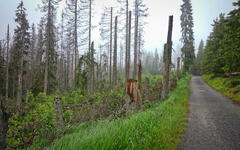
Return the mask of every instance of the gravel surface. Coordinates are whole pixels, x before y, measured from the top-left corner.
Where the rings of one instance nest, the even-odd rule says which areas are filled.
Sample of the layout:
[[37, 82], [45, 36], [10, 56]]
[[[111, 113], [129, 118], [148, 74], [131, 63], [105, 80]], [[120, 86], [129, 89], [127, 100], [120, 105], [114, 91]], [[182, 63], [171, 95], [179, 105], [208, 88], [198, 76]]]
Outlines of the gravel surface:
[[179, 145], [179, 150], [240, 150], [240, 106], [234, 103], [230, 100], [224, 96], [214, 90], [210, 87], [199, 77], [194, 77], [191, 79], [190, 86], [191, 92], [190, 96], [189, 107], [190, 111], [188, 115], [187, 127], [183, 135], [183, 142]]

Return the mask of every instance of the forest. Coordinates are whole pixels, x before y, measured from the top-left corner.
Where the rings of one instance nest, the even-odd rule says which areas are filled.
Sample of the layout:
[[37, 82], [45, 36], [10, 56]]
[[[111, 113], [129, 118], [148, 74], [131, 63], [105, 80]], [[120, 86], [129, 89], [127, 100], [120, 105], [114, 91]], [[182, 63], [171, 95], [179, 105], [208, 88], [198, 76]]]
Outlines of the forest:
[[[190, 93], [189, 83], [192, 75], [202, 75], [204, 80], [216, 88], [220, 85], [221, 89], [216, 89], [237, 101], [240, 101], [240, 1], [233, 3], [235, 9], [226, 14], [221, 14], [212, 22], [213, 29], [205, 43], [202, 39], [197, 50], [195, 46], [193, 29], [194, 25], [191, 0], [182, 0], [183, 4], [179, 7], [181, 18], [175, 18], [169, 14], [169, 20], [162, 20], [168, 23], [166, 43], [161, 50], [149, 51], [145, 49], [144, 33], [147, 24], [146, 19], [149, 15], [149, 9], [143, 0], [116, 0], [117, 7], [105, 7], [101, 13], [101, 18], [98, 27], [101, 41], [93, 41], [93, 35], [92, 30], [97, 27], [92, 24], [94, 17], [93, 5], [96, 0], [64, 0], [65, 7], [59, 15], [58, 6], [63, 0], [41, 0], [38, 10], [44, 14], [38, 24], [29, 24], [27, 11], [23, 0], [20, 0], [15, 10], [15, 21], [16, 25], [14, 29], [8, 25], [5, 36], [0, 38], [0, 150], [9, 149], [106, 149], [176, 149], [181, 141], [181, 135], [185, 128], [188, 110], [187, 106]], [[182, 46], [179, 51], [180, 55], [175, 57], [176, 53], [173, 49], [172, 32], [174, 25], [174, 19], [181, 19], [181, 40]], [[13, 31], [13, 35], [9, 34]]]

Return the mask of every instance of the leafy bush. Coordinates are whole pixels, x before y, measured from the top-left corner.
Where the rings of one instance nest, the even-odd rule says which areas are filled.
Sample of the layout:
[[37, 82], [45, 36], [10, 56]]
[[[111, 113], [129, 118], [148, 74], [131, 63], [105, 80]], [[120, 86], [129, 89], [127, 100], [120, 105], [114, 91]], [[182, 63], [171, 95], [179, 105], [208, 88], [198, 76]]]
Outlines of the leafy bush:
[[15, 112], [14, 112], [12, 117], [9, 120], [9, 128], [7, 136], [7, 139], [8, 149], [24, 148], [29, 146], [36, 140], [40, 137], [51, 139], [54, 133], [55, 116], [53, 102], [53, 96], [46, 97], [43, 93], [39, 93], [39, 94], [36, 98], [31, 97], [31, 103], [27, 105], [25, 104], [21, 113]]

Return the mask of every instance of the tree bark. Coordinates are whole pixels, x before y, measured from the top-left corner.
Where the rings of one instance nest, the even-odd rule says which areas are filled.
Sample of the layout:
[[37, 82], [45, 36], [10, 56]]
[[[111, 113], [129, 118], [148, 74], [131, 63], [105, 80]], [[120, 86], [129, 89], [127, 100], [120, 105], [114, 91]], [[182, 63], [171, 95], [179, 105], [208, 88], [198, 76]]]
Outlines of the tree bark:
[[8, 70], [9, 66], [8, 68], [9, 64], [8, 66], [8, 60], [9, 46], [9, 26], [8, 24], [7, 35], [7, 50], [6, 55], [7, 53], [6, 60], [6, 87], [5, 100], [6, 104], [8, 100], [8, 94], [9, 80], [9, 68]]
[[138, 91], [139, 103], [141, 109], [142, 107], [142, 94], [141, 96], [142, 90], [142, 67], [140, 57], [139, 59], [139, 63], [138, 68], [139, 66], [138, 71]]
[[[46, 58], [45, 67], [44, 82], [44, 92], [46, 96], [47, 94], [48, 80], [48, 74], [49, 60], [49, 55], [50, 41], [47, 41], [48, 47], [47, 45], [46, 52]], [[50, 22], [51, 8], [51, 1], [49, 0], [48, 5], [48, 22]], [[50, 37], [50, 34], [48, 30], [48, 37]]]
[[[74, 87], [76, 90], [76, 85], [77, 69], [77, 61], [78, 45], [78, 36], [77, 23], [78, 19], [77, 21], [78, 14], [77, 11], [77, 7], [78, 5], [77, 4], [78, 0], [75, 0], [75, 10], [74, 15], [75, 15], [74, 30], [74, 41], [75, 57], [75, 62], [74, 77]], [[90, 6], [91, 4], [91, 0], [90, 1]], [[90, 20], [90, 24], [91, 26], [91, 22]], [[90, 34], [88, 35], [91, 35], [91, 31]], [[90, 8], [91, 10], [91, 7]], [[90, 14], [91, 16], [91, 13]], [[91, 17], [90, 18], [91, 20]]]
[[128, 62], [128, 51], [129, 51], [128, 47], [129, 39], [128, 41], [129, 37], [129, 30], [128, 32], [129, 28], [129, 20], [128, 16], [129, 18], [128, 12], [129, 14], [128, 9], [128, 0], [126, 0], [126, 39], [125, 43], [126, 45], [125, 60], [125, 72], [126, 84], [129, 77]]
[[177, 60], [177, 82], [180, 78], [180, 57], [178, 57]]
[[115, 28], [114, 43], [114, 59], [113, 70], [114, 76], [113, 74], [113, 79], [114, 85], [117, 85], [117, 28], [118, 18], [116, 15], [115, 20]]
[[128, 41], [127, 56], [127, 64], [126, 68], [127, 76], [127, 81], [129, 79], [130, 69], [131, 57], [130, 53], [131, 49], [131, 17], [132, 19], [131, 15], [132, 17], [132, 13], [133, 12], [129, 11], [129, 21], [128, 25], [129, 23], [128, 32], [129, 32], [128, 35]]
[[136, 0], [135, 3], [135, 26], [134, 41], [134, 66], [133, 75], [133, 79], [136, 79], [137, 71], [137, 57], [138, 41], [138, 16], [139, 18], [138, 13], [138, 0]]
[[92, 17], [91, 19], [92, 11], [92, 0], [89, 0], [89, 52], [91, 48], [91, 21]]
[[172, 43], [172, 36], [173, 20], [173, 16], [170, 16], [169, 19], [168, 35], [167, 40], [167, 44], [164, 45], [164, 49], [163, 62], [163, 78], [162, 83], [163, 87], [162, 90], [161, 99], [163, 100], [167, 99], [168, 95], [168, 89], [170, 74], [169, 75], [170, 71], [171, 59]]
[[113, 9], [111, 6], [111, 11], [110, 26], [110, 55], [109, 53], [110, 57], [109, 55], [110, 59], [109, 62], [110, 60], [109, 65], [109, 81], [111, 86], [112, 84], [112, 19], [113, 13]]

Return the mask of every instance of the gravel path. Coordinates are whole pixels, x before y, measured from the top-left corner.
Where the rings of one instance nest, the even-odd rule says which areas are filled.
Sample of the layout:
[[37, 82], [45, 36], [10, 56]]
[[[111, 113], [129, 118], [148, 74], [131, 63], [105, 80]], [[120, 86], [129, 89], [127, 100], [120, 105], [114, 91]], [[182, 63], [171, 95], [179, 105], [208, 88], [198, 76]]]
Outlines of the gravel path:
[[186, 130], [183, 135], [183, 142], [179, 145], [179, 150], [240, 150], [240, 106], [234, 103], [230, 100], [224, 96], [214, 90], [210, 87], [199, 77], [192, 77], [190, 84], [191, 91], [189, 105], [190, 112], [189, 112]]

